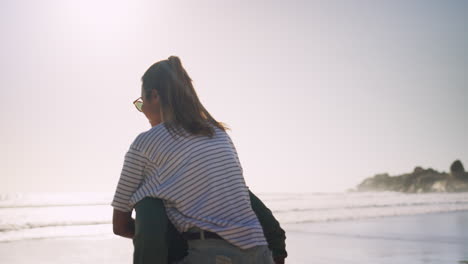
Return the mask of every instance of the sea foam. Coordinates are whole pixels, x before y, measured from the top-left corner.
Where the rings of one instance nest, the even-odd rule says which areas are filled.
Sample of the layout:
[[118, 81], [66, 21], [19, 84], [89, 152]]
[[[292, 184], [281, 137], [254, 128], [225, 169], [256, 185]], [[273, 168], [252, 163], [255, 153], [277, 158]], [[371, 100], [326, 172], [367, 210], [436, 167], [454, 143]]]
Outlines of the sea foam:
[[[340, 193], [261, 193], [256, 195], [273, 211], [274, 216], [283, 224], [306, 223], [337, 221], [353, 221], [370, 218], [434, 213], [464, 211], [468, 211], [468, 193], [442, 193], [420, 194], [408, 194], [389, 192], [367, 192], [361, 193], [344, 192]], [[112, 236], [111, 218], [113, 209], [110, 205], [112, 198], [112, 193], [31, 193], [23, 194], [0, 194], [0, 242], [27, 239], [35, 239], [61, 237], [98, 236], [96, 237]]]

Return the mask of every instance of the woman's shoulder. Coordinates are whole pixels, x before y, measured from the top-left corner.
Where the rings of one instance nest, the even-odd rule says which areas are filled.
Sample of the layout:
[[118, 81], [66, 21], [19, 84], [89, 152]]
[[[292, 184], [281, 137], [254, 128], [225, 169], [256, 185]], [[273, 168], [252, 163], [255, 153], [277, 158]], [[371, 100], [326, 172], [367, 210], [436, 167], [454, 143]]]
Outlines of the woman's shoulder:
[[148, 146], [149, 141], [150, 142], [154, 142], [157, 138], [162, 137], [167, 133], [167, 130], [162, 122], [159, 124], [153, 127], [148, 130], [142, 132], [137, 135], [131, 145], [131, 148], [133, 148], [137, 149], [141, 151], [144, 151], [144, 147]]

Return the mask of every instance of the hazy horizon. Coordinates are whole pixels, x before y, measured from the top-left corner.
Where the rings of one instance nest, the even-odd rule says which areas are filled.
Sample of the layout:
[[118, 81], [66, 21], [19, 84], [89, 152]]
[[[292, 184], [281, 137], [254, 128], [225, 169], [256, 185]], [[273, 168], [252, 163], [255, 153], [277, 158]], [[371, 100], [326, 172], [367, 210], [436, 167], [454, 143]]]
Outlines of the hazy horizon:
[[353, 188], [365, 178], [384, 172], [394, 175], [411, 172], [417, 165], [445, 172], [456, 158], [468, 165], [467, 114], [468, 33], [468, 1], [312, 1], [238, 1], [230, 3], [215, 1], [7, 1], [0, 2], [1, 37], [0, 120], [2, 124], [0, 135], [0, 192], [59, 191], [114, 191], [123, 165], [123, 158], [130, 144], [138, 134], [150, 128], [148, 121], [131, 103], [140, 96], [140, 78], [149, 65], [173, 55], [180, 57], [203, 104], [216, 119], [228, 124], [242, 164], [247, 185], [255, 192], [331, 192]]

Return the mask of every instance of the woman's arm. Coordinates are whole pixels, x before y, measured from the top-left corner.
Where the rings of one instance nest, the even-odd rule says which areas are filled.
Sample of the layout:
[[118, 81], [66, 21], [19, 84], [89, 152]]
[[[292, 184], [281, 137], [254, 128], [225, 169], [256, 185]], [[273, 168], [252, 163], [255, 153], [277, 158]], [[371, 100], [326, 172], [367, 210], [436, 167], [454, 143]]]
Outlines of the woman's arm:
[[143, 180], [145, 167], [146, 167], [147, 159], [143, 154], [136, 149], [130, 147], [125, 156], [122, 171], [117, 186], [112, 203], [111, 204], [114, 209], [113, 214], [113, 228], [114, 234], [129, 238], [133, 238], [135, 230], [135, 221], [131, 217], [133, 208], [129, 204], [130, 198], [136, 191]]
[[250, 199], [253, 210], [257, 216], [262, 227], [269, 247], [273, 254], [273, 258], [277, 264], [284, 263], [284, 260], [287, 256], [286, 246], [285, 241], [286, 240], [285, 231], [281, 228], [279, 223], [274, 217], [271, 211], [267, 208], [264, 203], [249, 190]]

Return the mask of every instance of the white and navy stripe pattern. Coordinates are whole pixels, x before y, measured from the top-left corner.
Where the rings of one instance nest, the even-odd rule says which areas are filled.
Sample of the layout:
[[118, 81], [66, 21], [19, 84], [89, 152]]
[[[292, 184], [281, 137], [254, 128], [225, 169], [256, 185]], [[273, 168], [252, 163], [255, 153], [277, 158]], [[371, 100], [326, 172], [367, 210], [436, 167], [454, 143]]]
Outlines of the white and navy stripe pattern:
[[130, 212], [135, 204], [145, 197], [155, 197], [163, 199], [168, 217], [180, 233], [184, 232], [193, 226], [216, 233], [232, 244], [240, 248], [245, 249], [260, 245], [267, 245], [261, 225], [251, 207], [248, 189], [243, 178], [242, 169], [236, 150], [228, 134], [220, 129], [213, 126], [216, 134], [212, 137], [191, 135], [180, 129], [184, 137], [177, 136], [173, 137], [162, 123], [141, 134], [134, 140], [126, 154], [122, 171], [113, 200], [111, 204], [115, 209], [125, 212]]

